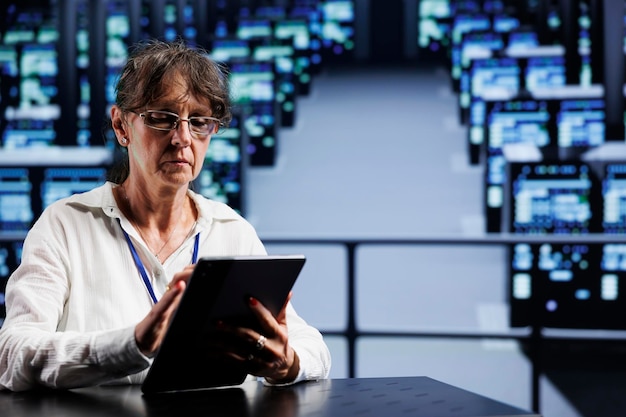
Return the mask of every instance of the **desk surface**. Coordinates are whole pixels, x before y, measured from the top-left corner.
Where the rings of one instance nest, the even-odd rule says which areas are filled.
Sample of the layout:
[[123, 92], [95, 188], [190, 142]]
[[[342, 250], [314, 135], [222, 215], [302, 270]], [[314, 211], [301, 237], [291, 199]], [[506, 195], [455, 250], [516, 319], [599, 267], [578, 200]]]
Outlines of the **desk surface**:
[[67, 391], [47, 391], [16, 393], [0, 392], [0, 408], [2, 417], [23, 417], [44, 415], [48, 417], [101, 416], [129, 417], [190, 416], [201, 415], [205, 417], [223, 416], [234, 417], [382, 417], [406, 416], [421, 417], [536, 417], [540, 416], [426, 377], [401, 377], [397, 378], [366, 378], [326, 380], [303, 383], [288, 387], [267, 387], [257, 382], [246, 382], [242, 386], [145, 397], [138, 386], [119, 386], [86, 388]]

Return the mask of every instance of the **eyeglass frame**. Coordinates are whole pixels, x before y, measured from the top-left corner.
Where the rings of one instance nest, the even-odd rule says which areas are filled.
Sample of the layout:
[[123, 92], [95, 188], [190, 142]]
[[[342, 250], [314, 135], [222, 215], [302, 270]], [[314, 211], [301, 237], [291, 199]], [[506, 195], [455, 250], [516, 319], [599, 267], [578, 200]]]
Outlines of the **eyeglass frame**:
[[[173, 112], [162, 110], [148, 109], [141, 113], [131, 110], [131, 112], [140, 116], [144, 123], [144, 125], [153, 129], [161, 131], [170, 131], [175, 130], [180, 126], [180, 122], [184, 121], [188, 123], [190, 132], [197, 137], [207, 137], [218, 133], [220, 128], [223, 127], [221, 120], [217, 118], [209, 116], [193, 116], [185, 119]], [[162, 128], [151, 125], [146, 122], [148, 113], [161, 113], [176, 117], [173, 126], [170, 128]], [[216, 127], [214, 133], [207, 133], [199, 132], [193, 129], [193, 125], [189, 122], [195, 119], [208, 119], [216, 122]]]

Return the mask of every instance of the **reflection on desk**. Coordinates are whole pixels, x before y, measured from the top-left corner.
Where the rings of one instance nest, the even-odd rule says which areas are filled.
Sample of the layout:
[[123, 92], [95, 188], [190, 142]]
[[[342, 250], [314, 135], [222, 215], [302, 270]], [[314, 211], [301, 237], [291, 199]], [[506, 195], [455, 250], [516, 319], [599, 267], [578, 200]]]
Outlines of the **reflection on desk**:
[[286, 387], [268, 387], [258, 382], [247, 382], [239, 386], [180, 393], [172, 393], [149, 396], [143, 396], [139, 386], [106, 386], [63, 391], [43, 391], [18, 393], [0, 392], [0, 408], [2, 417], [23, 417], [44, 415], [48, 417], [101, 416], [130, 417], [192, 416], [265, 417], [340, 417], [362, 416], [383, 417], [405, 416], [422, 417], [538, 417], [540, 416], [426, 377], [401, 377], [397, 378], [364, 378], [323, 380], [315, 382], [307, 382]]

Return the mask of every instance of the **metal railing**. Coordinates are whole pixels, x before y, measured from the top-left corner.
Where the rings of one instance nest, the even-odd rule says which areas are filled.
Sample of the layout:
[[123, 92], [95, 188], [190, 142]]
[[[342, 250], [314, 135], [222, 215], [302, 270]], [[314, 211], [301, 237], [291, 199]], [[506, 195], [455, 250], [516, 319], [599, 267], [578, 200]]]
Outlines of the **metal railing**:
[[[540, 377], [544, 371], [542, 348], [546, 340], [542, 327], [534, 326], [521, 333], [465, 332], [406, 332], [360, 331], [356, 324], [356, 253], [358, 248], [365, 246], [437, 246], [444, 245], [491, 246], [505, 246], [521, 243], [583, 244], [598, 243], [626, 243], [624, 236], [595, 234], [574, 236], [568, 235], [557, 236], [535, 235], [493, 234], [495, 235], [459, 237], [426, 237], [405, 239], [361, 238], [356, 239], [322, 238], [262, 238], [264, 244], [297, 245], [328, 245], [341, 246], [346, 249], [347, 275], [347, 304], [348, 310], [347, 325], [344, 331], [327, 331], [320, 329], [323, 334], [343, 337], [347, 340], [348, 352], [348, 374], [351, 378], [356, 376], [356, 343], [358, 338], [370, 336], [408, 338], [412, 337], [423, 338], [478, 339], [509, 339], [524, 343], [528, 348], [526, 352], [531, 364], [531, 401], [534, 412], [539, 412], [540, 402]], [[551, 336], [549, 341], [568, 343], [582, 338], [558, 337]], [[592, 340], [599, 341], [620, 342], [625, 339], [600, 337]]]

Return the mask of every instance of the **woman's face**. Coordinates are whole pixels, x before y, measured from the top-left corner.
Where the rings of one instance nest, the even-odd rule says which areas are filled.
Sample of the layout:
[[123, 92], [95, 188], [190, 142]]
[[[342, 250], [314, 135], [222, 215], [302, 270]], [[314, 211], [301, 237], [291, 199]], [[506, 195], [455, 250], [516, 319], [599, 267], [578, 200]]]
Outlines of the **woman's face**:
[[127, 131], [130, 176], [140, 176], [143, 183], [152, 186], [158, 185], [175, 187], [186, 186], [199, 175], [210, 141], [211, 135], [197, 135], [191, 132], [189, 121], [179, 121], [176, 128], [172, 130], [158, 130], [146, 125], [143, 118], [139, 114], [148, 110], [155, 110], [174, 113], [182, 119], [211, 116], [211, 109], [208, 102], [202, 102], [189, 95], [185, 83], [180, 81], [180, 77], [175, 77], [168, 84], [167, 88], [168, 92], [158, 101], [150, 104], [148, 108], [125, 113]]

